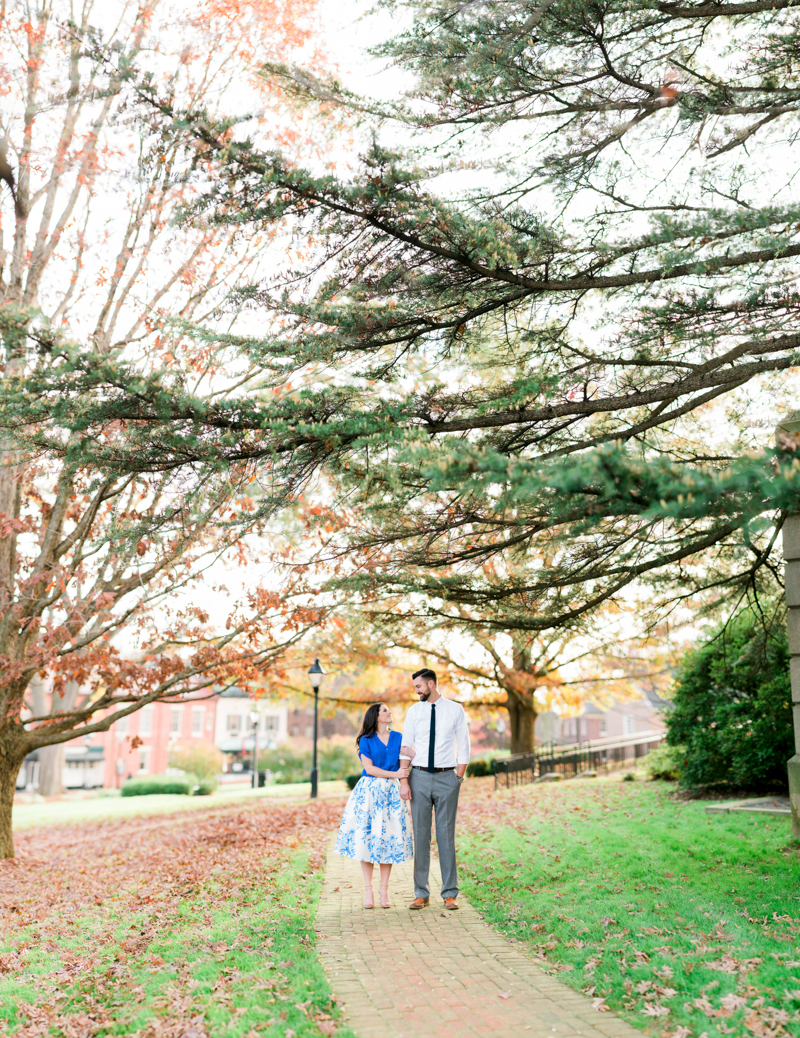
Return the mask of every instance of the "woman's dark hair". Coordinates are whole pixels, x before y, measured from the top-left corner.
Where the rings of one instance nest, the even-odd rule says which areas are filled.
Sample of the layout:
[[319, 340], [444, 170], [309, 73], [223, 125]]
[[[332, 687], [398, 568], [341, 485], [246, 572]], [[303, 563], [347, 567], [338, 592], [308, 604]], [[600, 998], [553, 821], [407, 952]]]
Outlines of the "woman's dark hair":
[[363, 719], [361, 729], [356, 739], [356, 746], [359, 747], [361, 737], [369, 737], [376, 734], [378, 725], [378, 717], [382, 703], [374, 703], [367, 708]]

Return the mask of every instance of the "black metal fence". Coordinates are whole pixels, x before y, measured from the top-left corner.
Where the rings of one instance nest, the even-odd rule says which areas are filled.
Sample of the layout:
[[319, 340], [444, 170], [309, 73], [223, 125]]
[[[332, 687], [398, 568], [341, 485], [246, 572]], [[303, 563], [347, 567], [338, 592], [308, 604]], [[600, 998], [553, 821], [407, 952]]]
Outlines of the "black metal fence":
[[613, 740], [606, 740], [563, 748], [543, 747], [538, 751], [495, 759], [492, 763], [496, 789], [529, 783], [548, 774], [558, 774], [565, 778], [574, 777], [586, 771], [606, 772], [642, 758], [663, 741], [664, 735], [659, 732], [649, 732]]
[[495, 782], [495, 790], [500, 786], [508, 787], [512, 785], [523, 784], [533, 781], [537, 761], [535, 753], [527, 753], [493, 760], [492, 765]]

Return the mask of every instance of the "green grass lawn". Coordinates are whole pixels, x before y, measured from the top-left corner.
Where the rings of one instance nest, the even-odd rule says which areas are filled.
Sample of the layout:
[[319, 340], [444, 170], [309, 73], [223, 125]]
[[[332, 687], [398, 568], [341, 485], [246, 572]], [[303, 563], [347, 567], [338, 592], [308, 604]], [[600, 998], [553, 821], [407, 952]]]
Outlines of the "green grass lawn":
[[[308, 1038], [331, 1034], [355, 1038], [342, 1024], [316, 953], [313, 926], [325, 844], [341, 815], [341, 800], [294, 804], [254, 795], [239, 804], [176, 796], [172, 815], [88, 818], [18, 830], [18, 862], [0, 864], [0, 1034], [91, 1036], [136, 1034], [140, 1038]], [[649, 1034], [667, 1038], [775, 1038], [800, 1034], [800, 859], [786, 820], [753, 816], [706, 816], [702, 803], [680, 801], [666, 784], [598, 780], [491, 793], [491, 780], [467, 783], [459, 820], [461, 873], [464, 893], [492, 925], [536, 956], [544, 968], [592, 997], [599, 1013], [612, 1008]], [[108, 800], [111, 808], [131, 801]]]
[[[15, 804], [13, 812], [13, 825], [16, 830], [36, 826], [110, 818], [122, 818], [231, 805], [235, 803], [263, 799], [309, 799], [310, 783], [285, 784], [276, 784], [254, 790], [244, 786], [223, 787], [211, 796], [200, 797], [175, 794], [162, 794], [125, 798], [115, 795], [100, 795], [83, 799], [64, 799]], [[343, 780], [319, 782], [319, 796], [323, 798], [346, 796], [346, 785]]]
[[732, 1035], [764, 1038], [800, 1031], [800, 858], [786, 819], [751, 816], [706, 816], [702, 803], [678, 800], [667, 784], [577, 781], [558, 786], [535, 786], [489, 796], [474, 791], [463, 806], [459, 850], [465, 894], [494, 927], [525, 945], [565, 982], [592, 995], [599, 1011], [610, 1007], [647, 1032], [678, 1037]]
[[[138, 1034], [142, 1038], [315, 1038], [335, 1032], [342, 1038], [355, 1038], [341, 1022], [316, 953], [313, 920], [321, 882], [322, 847], [341, 808], [323, 803], [295, 808], [262, 803], [167, 822], [153, 819], [80, 827], [85, 838], [77, 845], [70, 841], [70, 828], [40, 830], [27, 836], [18, 865], [4, 865], [0, 873], [0, 1033], [50, 1034], [71, 1036]], [[42, 857], [28, 858], [29, 849]]]

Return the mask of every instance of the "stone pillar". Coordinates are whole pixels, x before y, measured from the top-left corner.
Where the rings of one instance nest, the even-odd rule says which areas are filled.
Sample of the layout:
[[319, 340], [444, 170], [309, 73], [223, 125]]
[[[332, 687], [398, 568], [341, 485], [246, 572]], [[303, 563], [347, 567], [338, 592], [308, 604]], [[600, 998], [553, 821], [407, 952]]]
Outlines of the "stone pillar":
[[[787, 763], [792, 815], [793, 837], [800, 839], [800, 513], [788, 516], [783, 528], [783, 546], [785, 562], [785, 587], [787, 610], [788, 644], [790, 656], [791, 685], [795, 750], [795, 754]], [[796, 436], [800, 435], [800, 412], [795, 412], [777, 427], [776, 434]]]

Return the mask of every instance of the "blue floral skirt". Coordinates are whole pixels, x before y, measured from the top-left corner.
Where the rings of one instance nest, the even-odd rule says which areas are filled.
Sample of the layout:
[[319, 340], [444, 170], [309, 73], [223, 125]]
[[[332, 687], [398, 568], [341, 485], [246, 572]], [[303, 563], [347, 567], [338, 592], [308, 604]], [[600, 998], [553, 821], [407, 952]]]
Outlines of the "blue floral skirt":
[[362, 776], [350, 795], [341, 823], [335, 847], [336, 853], [353, 859], [375, 863], [399, 863], [413, 858], [413, 844], [407, 803], [399, 798], [399, 780], [367, 776]]

